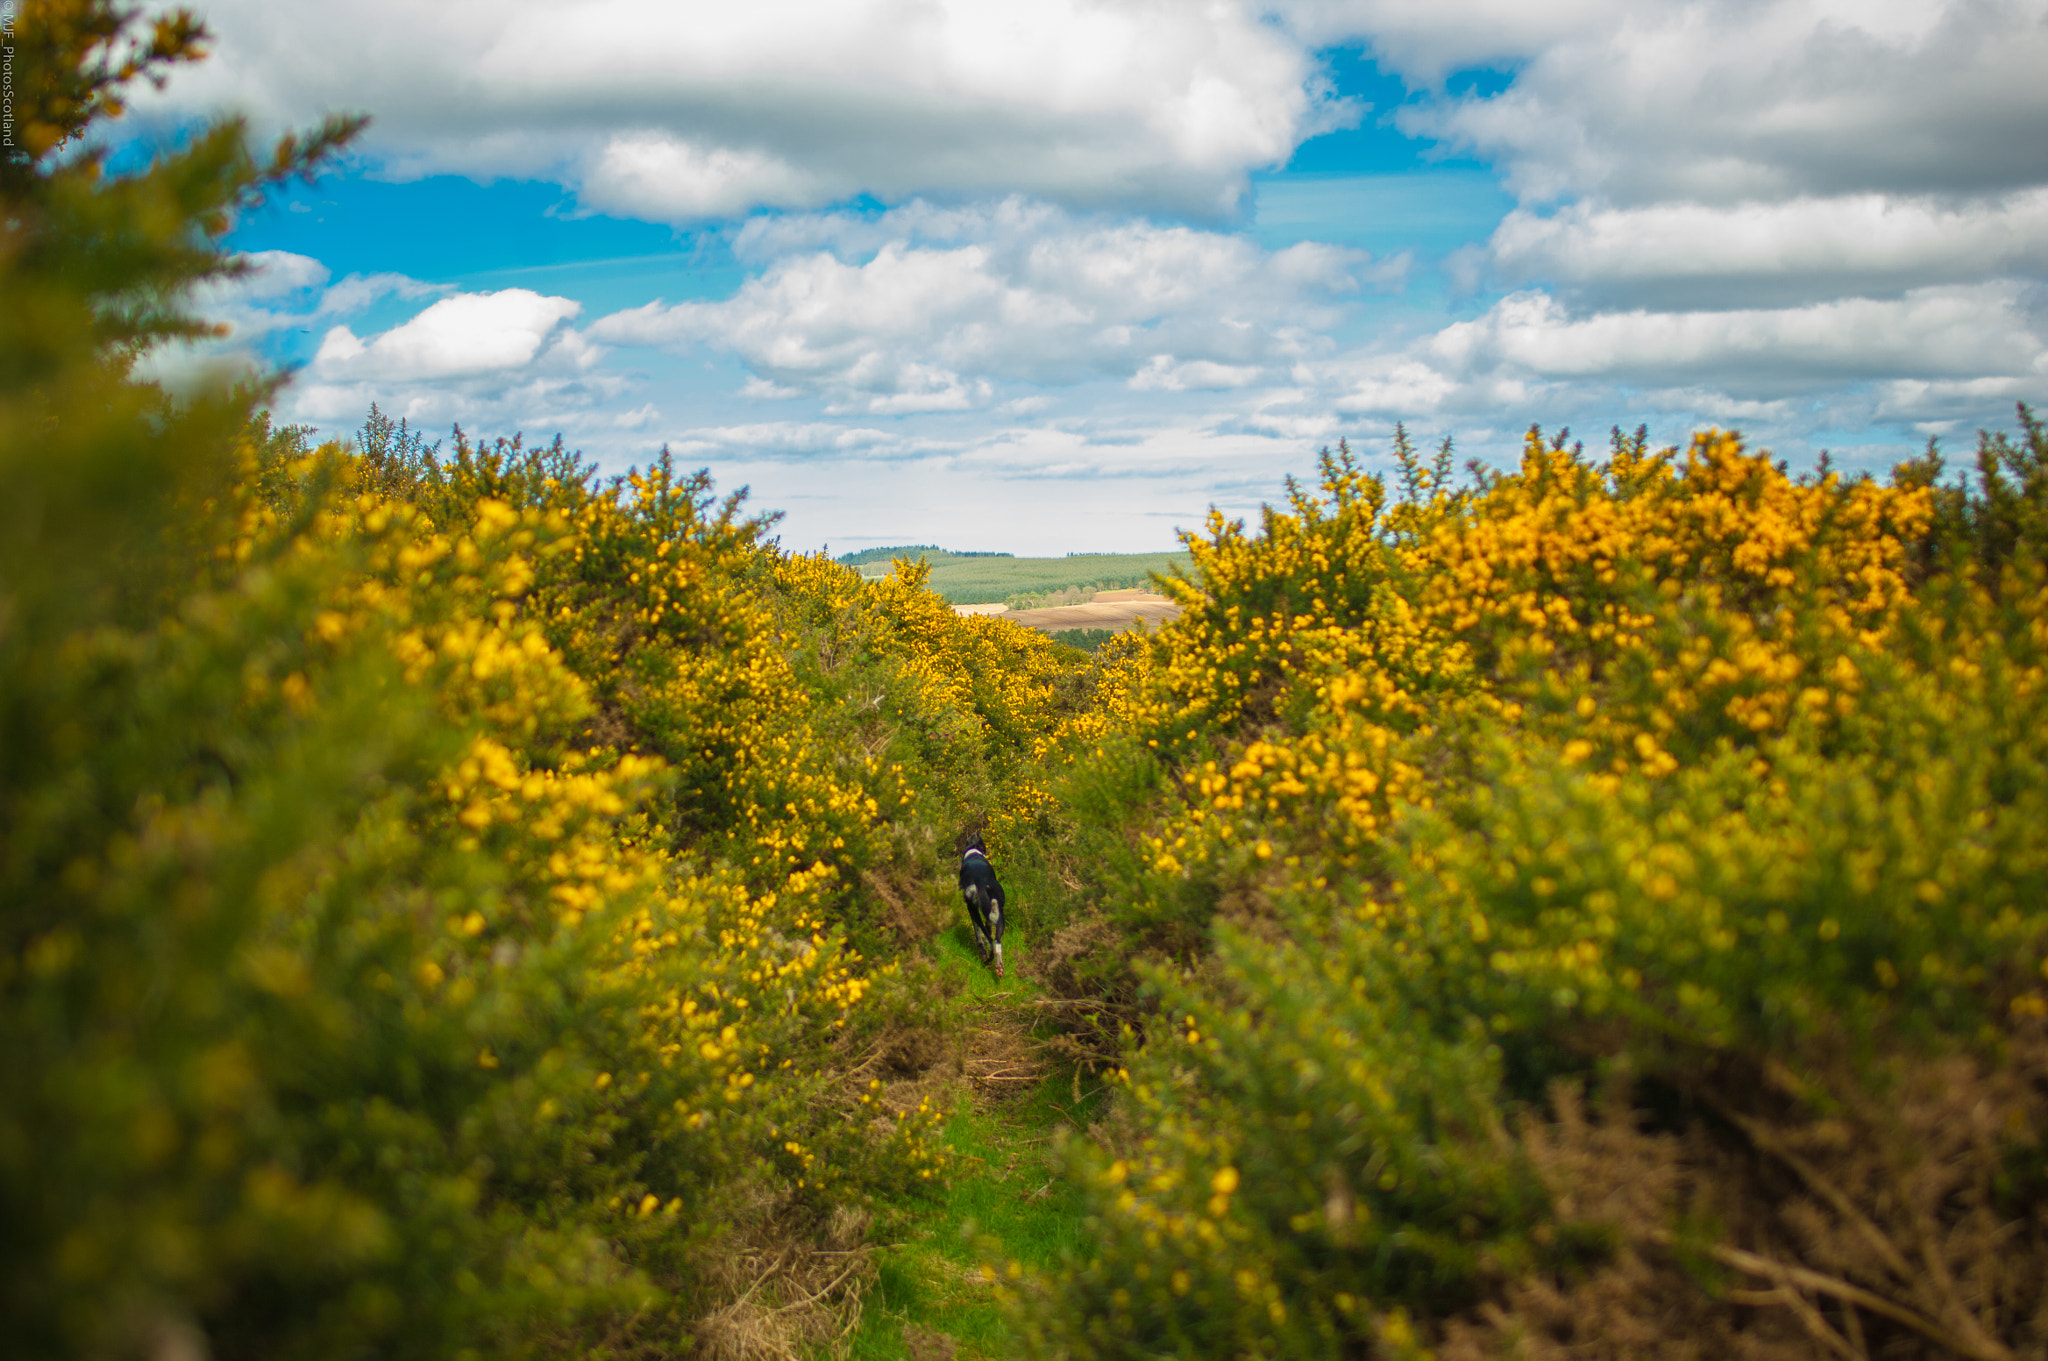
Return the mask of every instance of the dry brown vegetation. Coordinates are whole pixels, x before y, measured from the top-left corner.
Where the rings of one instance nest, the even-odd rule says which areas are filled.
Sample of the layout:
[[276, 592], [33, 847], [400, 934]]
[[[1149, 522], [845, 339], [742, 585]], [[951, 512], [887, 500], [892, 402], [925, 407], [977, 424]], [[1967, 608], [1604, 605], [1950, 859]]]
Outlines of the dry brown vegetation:
[[730, 1301], [699, 1320], [692, 1328], [693, 1352], [707, 1361], [796, 1361], [844, 1341], [859, 1324], [862, 1300], [873, 1275], [872, 1249], [865, 1244], [866, 1217], [842, 1211], [821, 1236], [808, 1224], [784, 1236], [741, 1246], [722, 1260], [720, 1281]]
[[[1554, 1198], [1559, 1222], [1609, 1236], [1612, 1257], [1574, 1279], [1537, 1275], [1510, 1282], [1472, 1317], [1448, 1325], [1443, 1361], [1485, 1358], [1738, 1358], [1773, 1361], [1966, 1358], [1997, 1361], [2048, 1354], [2048, 1219], [2038, 1192], [2045, 1170], [2016, 1154], [2037, 1144], [2048, 1102], [2048, 1033], [2029, 1018], [2008, 1037], [2003, 1064], [1958, 1054], [1939, 1059], [1892, 1059], [1877, 1083], [1856, 1079], [1847, 1058], [1824, 1089], [1771, 1064], [1756, 1072], [1709, 1066], [1698, 1088], [1649, 1101], [1624, 1080], [1611, 1080], [1592, 1111], [1571, 1084], [1554, 1087], [1549, 1118], [1526, 1118], [1517, 1141]], [[1688, 1115], [1678, 1133], [1644, 1128], [1644, 1111], [1673, 1101]]]

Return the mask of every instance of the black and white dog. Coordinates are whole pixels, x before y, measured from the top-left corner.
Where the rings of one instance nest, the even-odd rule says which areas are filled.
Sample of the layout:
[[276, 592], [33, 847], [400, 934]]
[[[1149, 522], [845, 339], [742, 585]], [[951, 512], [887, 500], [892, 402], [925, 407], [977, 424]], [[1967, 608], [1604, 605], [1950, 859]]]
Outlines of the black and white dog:
[[985, 846], [979, 833], [970, 837], [960, 861], [959, 884], [973, 923], [977, 946], [984, 961], [992, 963], [996, 977], [1003, 976], [1002, 941], [1005, 899], [1004, 891], [987, 857]]

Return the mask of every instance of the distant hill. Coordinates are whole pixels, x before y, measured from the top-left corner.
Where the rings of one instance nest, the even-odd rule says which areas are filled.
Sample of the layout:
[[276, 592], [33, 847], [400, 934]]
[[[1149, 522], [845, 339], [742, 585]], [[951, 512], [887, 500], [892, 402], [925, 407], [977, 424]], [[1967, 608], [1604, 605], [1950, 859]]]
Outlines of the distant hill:
[[934, 545], [911, 545], [872, 548], [842, 555], [835, 560], [844, 565], [859, 567], [877, 563], [886, 564], [899, 557], [934, 560], [957, 558], [985, 558], [996, 557], [1009, 558], [1012, 554], [987, 552], [957, 552], [940, 548]]
[[838, 562], [858, 568], [866, 578], [886, 577], [893, 557], [920, 557], [931, 565], [931, 588], [952, 604], [1014, 601], [1018, 605], [1066, 602], [1015, 599], [1076, 590], [1113, 590], [1148, 586], [1152, 574], [1188, 567], [1189, 559], [1185, 552], [1122, 554], [1078, 554], [1061, 557], [1036, 558], [994, 553], [962, 553], [927, 545], [872, 549], [839, 557]]

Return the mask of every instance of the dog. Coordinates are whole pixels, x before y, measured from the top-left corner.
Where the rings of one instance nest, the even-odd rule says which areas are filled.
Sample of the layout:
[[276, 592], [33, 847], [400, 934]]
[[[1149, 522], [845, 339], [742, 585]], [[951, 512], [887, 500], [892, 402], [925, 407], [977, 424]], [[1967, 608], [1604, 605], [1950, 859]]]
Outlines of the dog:
[[974, 930], [977, 947], [985, 963], [992, 963], [995, 976], [1002, 977], [1004, 973], [1002, 941], [1005, 900], [1004, 891], [987, 857], [986, 849], [980, 834], [974, 834], [969, 839], [960, 860], [959, 885], [967, 905]]

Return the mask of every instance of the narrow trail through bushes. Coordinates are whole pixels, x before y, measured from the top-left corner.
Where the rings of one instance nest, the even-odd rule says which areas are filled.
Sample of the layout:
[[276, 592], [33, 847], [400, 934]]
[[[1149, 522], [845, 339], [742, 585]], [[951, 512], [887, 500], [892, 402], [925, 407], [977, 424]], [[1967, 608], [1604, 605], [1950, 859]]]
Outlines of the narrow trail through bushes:
[[913, 1104], [927, 1095], [947, 1111], [941, 1141], [950, 1162], [941, 1190], [886, 1207], [882, 1238], [894, 1245], [882, 1250], [846, 1354], [855, 1361], [938, 1361], [1007, 1355], [1012, 1350], [993, 1280], [1021, 1271], [1050, 1268], [1083, 1244], [1084, 1198], [1067, 1178], [1059, 1144], [1068, 1132], [1079, 1136], [1098, 1113], [1104, 1093], [1086, 1074], [1051, 1055], [1042, 1042], [1044, 994], [1023, 968], [1033, 944], [1031, 933], [1012, 925], [1007, 942], [1009, 975], [997, 980], [978, 959], [963, 915], [929, 942], [939, 983], [960, 989], [944, 1003], [945, 1038], [955, 1047], [920, 1072], [902, 1076], [890, 1091], [892, 1104]]

